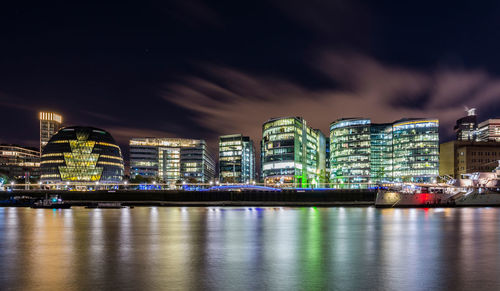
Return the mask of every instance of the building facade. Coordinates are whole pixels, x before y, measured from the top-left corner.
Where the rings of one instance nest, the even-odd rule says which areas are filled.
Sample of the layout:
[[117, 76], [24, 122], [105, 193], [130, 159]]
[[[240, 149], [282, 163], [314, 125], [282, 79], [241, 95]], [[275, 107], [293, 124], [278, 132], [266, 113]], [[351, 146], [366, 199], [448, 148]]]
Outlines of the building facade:
[[393, 123], [393, 172], [394, 180], [398, 182], [435, 182], [439, 172], [439, 121], [434, 119], [405, 119]]
[[457, 120], [454, 130], [456, 134], [456, 140], [463, 141], [474, 141], [476, 138], [476, 134], [478, 125], [477, 121], [476, 110], [477, 109], [473, 108], [471, 109], [467, 109], [467, 116], [461, 118]]
[[262, 174], [263, 182], [268, 185], [281, 185], [291, 187], [318, 187], [325, 183], [326, 175], [326, 163], [325, 159], [326, 151], [326, 141], [324, 135], [318, 129], [313, 129], [307, 125], [306, 121], [299, 117], [285, 117], [283, 118], [273, 118], [263, 124], [262, 133], [261, 158]]
[[26, 180], [39, 178], [40, 172], [40, 152], [35, 148], [26, 147], [15, 145], [0, 144], [0, 174], [4, 175], [12, 179], [22, 179]]
[[240, 134], [235, 134], [233, 135], [227, 135], [219, 137], [219, 179], [221, 182], [244, 183], [255, 182], [255, 150], [253, 142], [248, 136], [243, 136]]
[[500, 119], [489, 119], [483, 122], [482, 122], [478, 125], [477, 134], [477, 141], [484, 142], [491, 141], [500, 142]]
[[330, 175], [331, 171], [330, 160], [330, 139], [331, 138], [327, 137], [325, 139], [325, 181], [327, 185], [330, 183]]
[[140, 176], [149, 178], [174, 186], [178, 183], [182, 182], [195, 183], [207, 183], [213, 180], [215, 176], [215, 162], [204, 140], [173, 138], [134, 138], [130, 140], [130, 171], [131, 179]]
[[330, 164], [331, 170], [330, 182], [344, 189], [344, 185], [367, 185], [370, 181], [370, 120], [362, 118], [345, 118], [334, 121], [330, 126]]
[[111, 134], [101, 129], [90, 127], [84, 127], [74, 126], [72, 127], [66, 127], [58, 131], [49, 141], [43, 149], [41, 159], [41, 181], [44, 183], [54, 183], [67, 182], [73, 184], [102, 183], [116, 183], [122, 181], [124, 173], [124, 168], [122, 154], [120, 148], [116, 143]]
[[394, 180], [393, 171], [393, 124], [388, 123], [386, 124], [371, 124], [370, 129], [370, 183], [375, 184], [390, 182]]
[[430, 182], [435, 180], [438, 175], [439, 163], [439, 151], [438, 120], [430, 119], [406, 119], [384, 124], [373, 124], [370, 119], [362, 118], [344, 118], [332, 122], [330, 126], [330, 185], [335, 188], [365, 188], [386, 182]]
[[49, 141], [53, 135], [57, 133], [62, 126], [62, 116], [58, 114], [49, 112], [39, 112], [40, 128], [40, 154], [43, 148]]
[[456, 179], [462, 177], [460, 175], [475, 172], [486, 172], [493, 171], [498, 164], [498, 160], [500, 160], [500, 142], [485, 142], [463, 141], [451, 141], [440, 144], [440, 163], [439, 174], [442, 176], [448, 176]]

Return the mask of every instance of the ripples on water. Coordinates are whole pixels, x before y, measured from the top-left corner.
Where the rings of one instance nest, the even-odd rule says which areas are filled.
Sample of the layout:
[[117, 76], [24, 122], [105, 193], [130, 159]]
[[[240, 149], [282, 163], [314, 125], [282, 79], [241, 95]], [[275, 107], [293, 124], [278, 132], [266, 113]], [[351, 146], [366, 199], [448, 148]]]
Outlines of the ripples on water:
[[263, 290], [329, 289], [350, 290], [421, 290], [438, 289], [461, 290], [500, 290], [500, 208], [410, 209], [336, 208], [138, 208], [133, 209], [108, 210], [76, 208], [69, 210], [52, 210], [20, 208], [0, 208], [0, 289], [25, 290], [127, 290], [159, 290], [164, 289], [203, 290]]

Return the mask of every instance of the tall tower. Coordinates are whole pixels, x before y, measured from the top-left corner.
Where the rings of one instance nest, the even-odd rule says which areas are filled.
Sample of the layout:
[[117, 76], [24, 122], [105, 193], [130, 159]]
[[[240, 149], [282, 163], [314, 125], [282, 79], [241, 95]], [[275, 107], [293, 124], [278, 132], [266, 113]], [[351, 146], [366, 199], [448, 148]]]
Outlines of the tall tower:
[[476, 112], [476, 108], [466, 108], [467, 116], [458, 119], [454, 128], [456, 135], [456, 139], [460, 141], [474, 141], [476, 138], [478, 127]]
[[62, 116], [58, 114], [54, 113], [46, 112], [39, 112], [40, 128], [40, 154], [43, 148], [48, 142], [53, 135], [58, 132], [61, 127], [62, 123]]

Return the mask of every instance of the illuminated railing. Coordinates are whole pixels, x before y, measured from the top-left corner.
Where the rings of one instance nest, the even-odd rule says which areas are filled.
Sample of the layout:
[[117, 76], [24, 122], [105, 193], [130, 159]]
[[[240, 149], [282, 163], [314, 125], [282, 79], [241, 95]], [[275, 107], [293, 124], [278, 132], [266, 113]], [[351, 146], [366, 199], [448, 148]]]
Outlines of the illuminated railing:
[[39, 191], [41, 190], [52, 191], [56, 190], [61, 191], [81, 191], [114, 190], [151, 191], [176, 191], [180, 190], [195, 191], [244, 190], [267, 190], [272, 191], [291, 190], [295, 190], [299, 191], [304, 190], [310, 191], [333, 190], [367, 190], [379, 188], [382, 184], [366, 183], [354, 183], [350, 184], [346, 183], [341, 185], [330, 183], [318, 183], [314, 184], [310, 183], [305, 187], [301, 187], [299, 183], [223, 183], [216, 182], [202, 183], [189, 183], [185, 182], [179, 183], [158, 183], [154, 182], [148, 183], [111, 182], [68, 182], [50, 183], [34, 183], [4, 184], [5, 191], [23, 191], [30, 190]]

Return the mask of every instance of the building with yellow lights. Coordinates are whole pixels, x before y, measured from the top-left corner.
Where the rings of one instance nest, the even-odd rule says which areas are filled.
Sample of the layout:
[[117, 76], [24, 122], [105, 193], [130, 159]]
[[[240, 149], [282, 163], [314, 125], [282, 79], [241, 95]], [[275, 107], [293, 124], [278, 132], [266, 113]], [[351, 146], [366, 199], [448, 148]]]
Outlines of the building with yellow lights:
[[10, 178], [15, 179], [38, 178], [40, 173], [40, 156], [39, 151], [35, 148], [33, 148], [15, 145], [0, 144], [0, 173]]
[[44, 183], [54, 183], [67, 182], [73, 184], [101, 183], [113, 183], [122, 181], [124, 173], [124, 167], [122, 155], [120, 148], [116, 143], [111, 134], [101, 129], [90, 127], [83, 127], [75, 126], [73, 127], [66, 127], [58, 131], [49, 141], [43, 149], [41, 157], [41, 181]]
[[40, 128], [40, 152], [42, 152], [43, 147], [47, 144], [50, 139], [62, 126], [62, 116], [58, 114], [49, 112], [39, 112]]
[[132, 179], [138, 176], [151, 179], [174, 186], [176, 184], [184, 182], [189, 183], [208, 183], [214, 179], [215, 175], [215, 161], [207, 146], [206, 142], [203, 140], [176, 138], [134, 138], [130, 140], [130, 174]]
[[330, 183], [333, 188], [365, 188], [386, 182], [434, 182], [439, 173], [439, 137], [438, 133], [439, 121], [435, 119], [402, 119], [392, 123], [378, 124], [371, 123], [371, 119], [361, 118], [343, 118], [330, 123]]
[[265, 184], [270, 186], [297, 187], [301, 188], [312, 187], [322, 187], [326, 181], [326, 165], [325, 161], [326, 149], [325, 151], [326, 141], [325, 137], [320, 130], [311, 128], [303, 118], [299, 117], [282, 117], [280, 118], [273, 118], [264, 123], [262, 128], [261, 159], [262, 177]]

